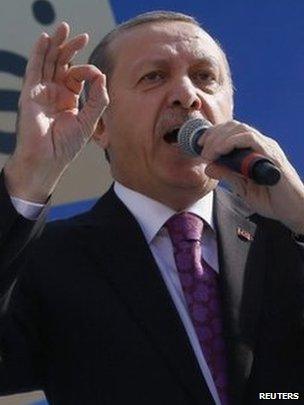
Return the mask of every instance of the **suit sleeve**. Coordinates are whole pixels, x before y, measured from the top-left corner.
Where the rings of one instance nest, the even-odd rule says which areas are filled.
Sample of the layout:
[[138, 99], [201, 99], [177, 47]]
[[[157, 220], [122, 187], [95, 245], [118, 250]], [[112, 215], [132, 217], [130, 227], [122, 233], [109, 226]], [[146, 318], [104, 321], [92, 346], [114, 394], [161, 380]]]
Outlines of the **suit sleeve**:
[[[32, 241], [39, 236], [44, 227], [48, 210], [48, 205], [44, 208], [42, 213], [36, 221], [31, 221], [18, 214], [13, 205], [6, 189], [3, 171], [0, 175], [0, 395], [6, 395], [19, 392], [34, 390], [41, 386], [39, 368], [37, 359], [41, 360], [40, 341], [34, 326], [35, 308], [31, 299], [33, 292], [26, 293], [26, 283], [19, 283], [28, 269], [24, 269], [29, 249]], [[25, 319], [30, 312], [31, 323]], [[14, 299], [18, 294], [18, 300]], [[22, 289], [19, 284], [23, 285]]]
[[48, 209], [48, 205], [46, 205], [38, 219], [34, 221], [29, 220], [21, 216], [15, 209], [12, 203], [5, 186], [3, 170], [0, 176], [0, 307], [3, 312], [3, 304], [7, 295], [15, 281], [17, 276], [17, 272], [16, 270], [19, 266], [15, 265], [21, 258], [25, 252], [26, 248], [32, 240], [40, 234], [45, 224], [46, 216]]
[[5, 311], [1, 314], [0, 325], [1, 334], [0, 337], [0, 396], [45, 389], [45, 374], [44, 372], [46, 363], [45, 356], [48, 350], [44, 350], [42, 331], [40, 326], [39, 317], [39, 303], [37, 303], [37, 296], [34, 285], [28, 274], [29, 268], [24, 268], [24, 270], [18, 278], [10, 290]]

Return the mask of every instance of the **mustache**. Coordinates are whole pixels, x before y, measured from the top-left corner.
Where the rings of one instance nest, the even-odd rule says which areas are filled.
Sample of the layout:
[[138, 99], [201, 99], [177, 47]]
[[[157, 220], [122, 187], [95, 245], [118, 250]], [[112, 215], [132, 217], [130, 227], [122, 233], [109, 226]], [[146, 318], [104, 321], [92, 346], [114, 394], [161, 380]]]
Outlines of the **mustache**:
[[182, 110], [178, 111], [173, 110], [169, 110], [162, 114], [157, 122], [155, 130], [157, 134], [162, 135], [168, 130], [182, 126], [185, 122], [191, 119], [195, 119], [199, 118], [204, 120], [206, 118], [198, 111], [186, 111]]

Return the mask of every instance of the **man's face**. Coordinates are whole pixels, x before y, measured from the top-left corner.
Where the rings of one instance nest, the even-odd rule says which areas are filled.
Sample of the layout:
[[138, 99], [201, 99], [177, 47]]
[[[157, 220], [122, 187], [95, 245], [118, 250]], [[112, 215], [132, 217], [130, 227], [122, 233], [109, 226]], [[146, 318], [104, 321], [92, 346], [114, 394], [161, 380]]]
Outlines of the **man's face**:
[[188, 118], [205, 118], [215, 125], [232, 119], [232, 93], [231, 86], [222, 52], [209, 35], [193, 24], [179, 22], [145, 24], [129, 30], [112, 43], [111, 48], [115, 63], [113, 73], [109, 85], [110, 105], [103, 116], [104, 130], [102, 137], [102, 146], [108, 148], [113, 176], [124, 185], [169, 205], [174, 195], [174, 199], [187, 195], [193, 195], [195, 199], [201, 197], [215, 187], [216, 181], [211, 179], [204, 173], [205, 165], [200, 158], [190, 158], [176, 146], [176, 138], [172, 130], [179, 128]]

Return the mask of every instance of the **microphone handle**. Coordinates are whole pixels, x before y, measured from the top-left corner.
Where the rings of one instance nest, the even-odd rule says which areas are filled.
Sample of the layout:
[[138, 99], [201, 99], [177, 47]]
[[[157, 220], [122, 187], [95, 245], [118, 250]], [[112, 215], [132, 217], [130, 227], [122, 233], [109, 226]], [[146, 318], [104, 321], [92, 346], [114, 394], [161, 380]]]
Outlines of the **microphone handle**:
[[216, 161], [216, 163], [223, 165], [255, 181], [257, 184], [262, 185], [271, 186], [277, 184], [280, 179], [281, 175], [280, 171], [270, 160], [259, 154], [254, 152], [249, 148], [242, 149], [235, 149], [231, 152], [225, 155], [220, 156]]

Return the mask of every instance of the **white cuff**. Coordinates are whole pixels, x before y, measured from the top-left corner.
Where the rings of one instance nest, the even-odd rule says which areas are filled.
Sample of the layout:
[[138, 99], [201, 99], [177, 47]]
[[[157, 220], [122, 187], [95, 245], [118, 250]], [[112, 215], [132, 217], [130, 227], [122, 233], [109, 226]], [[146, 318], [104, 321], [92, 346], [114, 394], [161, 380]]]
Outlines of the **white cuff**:
[[39, 216], [43, 209], [45, 205], [43, 204], [31, 202], [15, 197], [10, 196], [13, 205], [18, 213], [27, 219], [32, 220], [36, 220]]

